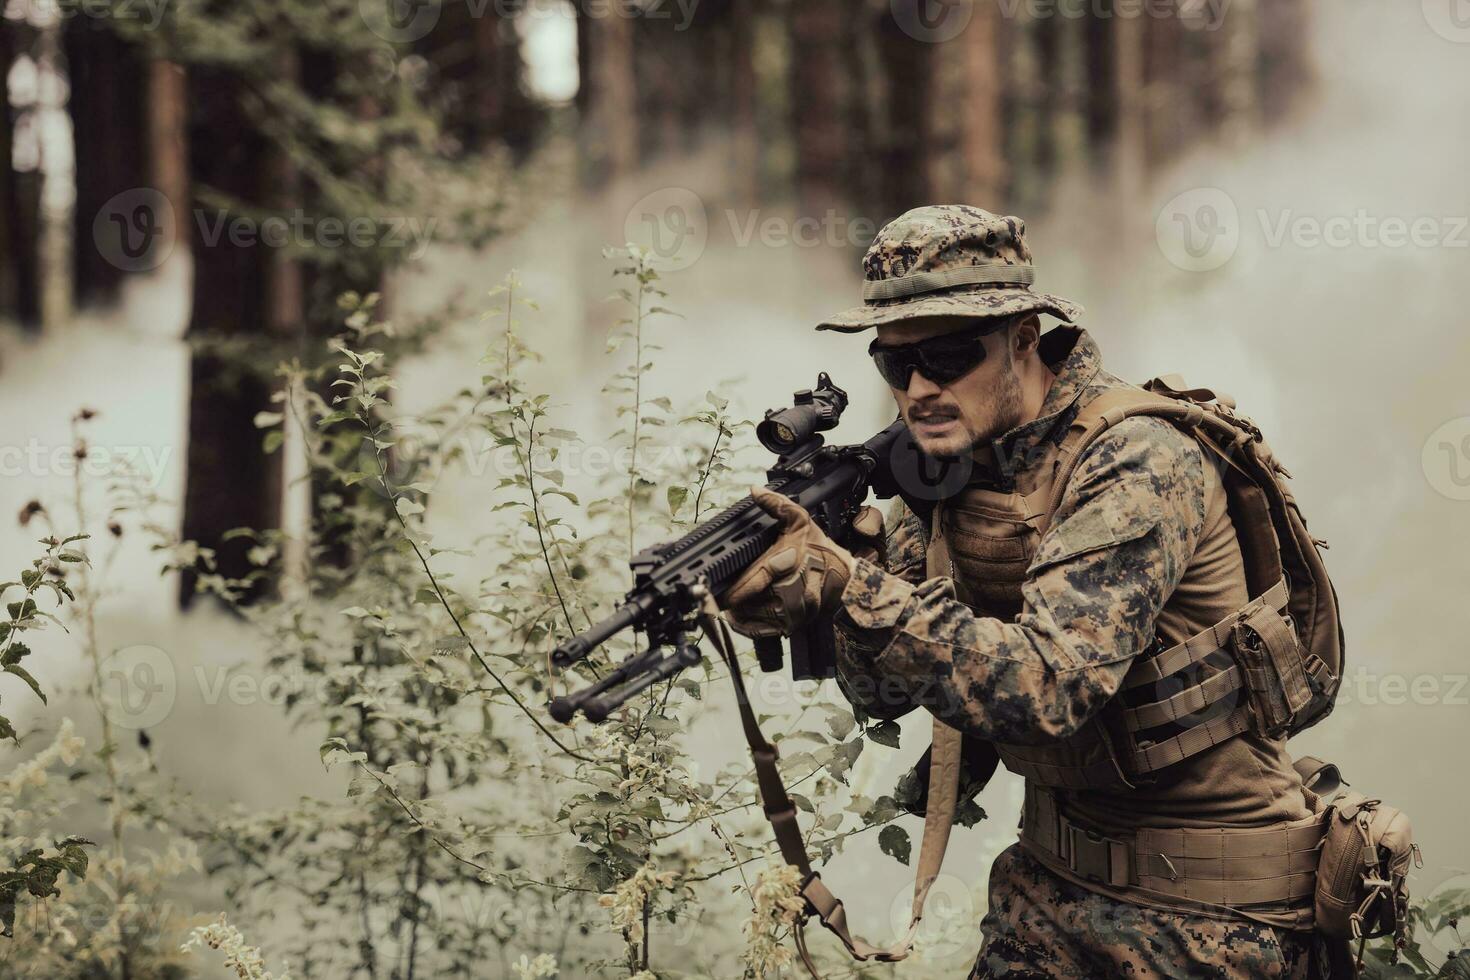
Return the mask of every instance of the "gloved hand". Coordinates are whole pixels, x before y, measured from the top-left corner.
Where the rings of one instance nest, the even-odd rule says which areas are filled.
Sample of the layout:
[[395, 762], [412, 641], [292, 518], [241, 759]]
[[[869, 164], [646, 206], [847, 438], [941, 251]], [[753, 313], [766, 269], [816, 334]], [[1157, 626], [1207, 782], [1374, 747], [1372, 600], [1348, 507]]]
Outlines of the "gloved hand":
[[[719, 599], [727, 620], [734, 630], [750, 638], [790, 635], [818, 616], [835, 610], [852, 572], [855, 554], [835, 544], [811, 519], [806, 510], [786, 496], [761, 486], [752, 489], [752, 496], [764, 510], [782, 522], [780, 537]], [[863, 507], [852, 523], [859, 540], [855, 556], [875, 560], [882, 550], [883, 528], [881, 515], [872, 507]]]

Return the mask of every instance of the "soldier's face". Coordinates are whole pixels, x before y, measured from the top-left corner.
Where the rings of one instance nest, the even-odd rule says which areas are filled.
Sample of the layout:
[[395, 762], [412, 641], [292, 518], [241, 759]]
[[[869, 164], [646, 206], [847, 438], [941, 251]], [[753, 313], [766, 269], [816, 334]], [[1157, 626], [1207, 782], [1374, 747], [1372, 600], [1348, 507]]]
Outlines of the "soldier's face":
[[[962, 376], [942, 384], [925, 377], [920, 369], [914, 369], [905, 388], [890, 387], [902, 417], [924, 453], [937, 456], [955, 456], [969, 453], [975, 446], [1021, 423], [1022, 391], [1011, 350], [1017, 331], [1014, 325], [980, 337], [985, 349], [985, 359]], [[953, 319], [911, 320], [877, 327], [877, 345], [884, 346], [910, 344], [977, 325]]]

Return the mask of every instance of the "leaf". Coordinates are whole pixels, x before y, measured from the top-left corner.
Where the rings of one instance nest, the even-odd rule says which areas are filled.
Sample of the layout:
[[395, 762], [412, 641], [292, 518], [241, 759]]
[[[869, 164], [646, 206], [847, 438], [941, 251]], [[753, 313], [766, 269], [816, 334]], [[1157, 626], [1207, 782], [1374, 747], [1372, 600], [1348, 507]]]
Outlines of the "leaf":
[[880, 850], [906, 866], [910, 863], [911, 843], [910, 838], [906, 830], [898, 825], [890, 824], [882, 829], [879, 834], [879, 842]]
[[44, 703], [48, 703], [46, 696], [33, 676], [23, 668], [14, 664], [7, 664], [4, 668], [5, 672], [16, 676], [26, 683], [41, 700]]
[[884, 824], [899, 815], [900, 811], [893, 797], [888, 795], [881, 796], [875, 801], [861, 815], [867, 825]]
[[667, 490], [666, 497], [671, 515], [676, 515], [680, 509], [689, 498], [690, 492], [686, 486], [671, 485]]
[[824, 706], [827, 713], [827, 722], [829, 731], [835, 739], [845, 740], [852, 731], [856, 723], [854, 716], [850, 711], [833, 705]]
[[893, 748], [899, 748], [900, 744], [899, 740], [901, 729], [897, 722], [892, 720], [885, 720], [866, 729], [865, 733], [868, 739], [878, 744]]
[[282, 413], [274, 412], [260, 411], [254, 416], [253, 423], [256, 428], [261, 429], [271, 428], [280, 425], [284, 417]]
[[828, 771], [834, 778], [845, 785], [847, 781], [846, 774], [861, 754], [866, 743], [861, 739], [856, 739], [851, 742], [844, 743], [833, 746], [833, 754], [831, 759], [827, 764]]

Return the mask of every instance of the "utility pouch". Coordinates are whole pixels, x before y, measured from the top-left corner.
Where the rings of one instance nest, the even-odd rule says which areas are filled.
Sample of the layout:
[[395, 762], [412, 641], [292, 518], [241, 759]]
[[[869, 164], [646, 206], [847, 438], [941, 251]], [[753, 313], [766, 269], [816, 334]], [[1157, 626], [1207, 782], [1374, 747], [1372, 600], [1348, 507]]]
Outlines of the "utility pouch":
[[1274, 738], [1286, 734], [1297, 715], [1311, 700], [1312, 692], [1307, 680], [1303, 651], [1290, 618], [1284, 617], [1270, 605], [1262, 604], [1232, 627], [1232, 647], [1245, 678], [1255, 726], [1260, 734]]
[[1330, 938], [1358, 940], [1360, 960], [1363, 940], [1385, 935], [1401, 937], [1407, 924], [1408, 903], [1407, 876], [1410, 859], [1421, 864], [1408, 817], [1400, 810], [1356, 792], [1343, 792], [1327, 804], [1329, 815], [1320, 857], [1314, 901], [1316, 929]]

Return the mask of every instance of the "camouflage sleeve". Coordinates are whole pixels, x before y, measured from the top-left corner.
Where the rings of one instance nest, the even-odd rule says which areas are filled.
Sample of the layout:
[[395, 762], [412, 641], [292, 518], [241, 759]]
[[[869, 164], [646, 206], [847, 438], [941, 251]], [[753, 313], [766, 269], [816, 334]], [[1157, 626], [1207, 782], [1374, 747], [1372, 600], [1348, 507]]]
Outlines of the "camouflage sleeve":
[[[884, 681], [873, 669], [874, 661], [892, 639], [891, 630], [868, 630], [860, 628], [849, 617], [838, 615], [834, 624], [838, 684], [850, 702], [863, 708], [870, 715], [881, 718], [895, 718], [913, 709], [917, 705], [906, 696], [902, 684]], [[885, 534], [881, 564], [886, 573], [912, 586], [918, 586], [925, 580], [927, 535], [922, 522], [901, 500], [895, 500], [884, 520]]]
[[844, 594], [839, 620], [868, 639], [864, 647], [848, 650], [855, 659], [878, 647], [867, 664], [852, 665], [853, 675], [876, 678], [877, 690], [856, 692], [879, 696], [884, 705], [923, 704], [939, 718], [969, 734], [1005, 743], [1038, 744], [1072, 735], [1116, 694], [1133, 658], [1149, 644], [1158, 612], [1181, 578], [1204, 523], [1204, 462], [1197, 442], [1165, 422], [1141, 417], [1119, 423], [1088, 449], [1064, 493], [1052, 525], [1040, 543], [1022, 588], [1024, 609], [1014, 622], [977, 616], [956, 598], [950, 578], [934, 578], [917, 586], [860, 560]]

